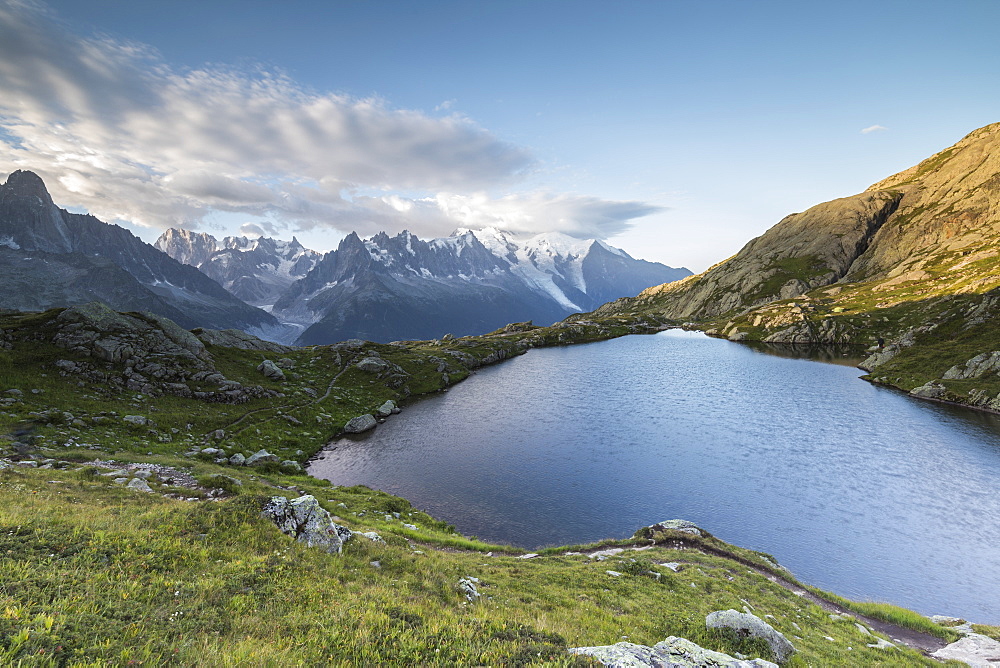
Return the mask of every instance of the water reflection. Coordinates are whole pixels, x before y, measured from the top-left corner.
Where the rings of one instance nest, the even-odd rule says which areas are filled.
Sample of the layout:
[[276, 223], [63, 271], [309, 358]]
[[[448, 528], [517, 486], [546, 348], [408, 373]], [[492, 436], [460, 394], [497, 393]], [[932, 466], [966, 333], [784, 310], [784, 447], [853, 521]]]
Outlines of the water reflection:
[[627, 536], [639, 527], [670, 518], [690, 519], [729, 542], [772, 553], [803, 580], [852, 598], [886, 600], [930, 614], [954, 614], [984, 622], [1000, 623], [1000, 523], [1000, 428], [997, 417], [920, 400], [858, 380], [861, 371], [845, 365], [818, 364], [804, 357], [819, 351], [793, 349], [794, 357], [778, 356], [779, 348], [756, 349], [673, 329], [654, 336], [635, 336], [587, 345], [539, 350], [480, 372], [442, 395], [413, 404], [363, 440], [341, 439], [315, 461], [309, 472], [342, 485], [364, 484], [398, 494], [469, 535], [532, 548]]

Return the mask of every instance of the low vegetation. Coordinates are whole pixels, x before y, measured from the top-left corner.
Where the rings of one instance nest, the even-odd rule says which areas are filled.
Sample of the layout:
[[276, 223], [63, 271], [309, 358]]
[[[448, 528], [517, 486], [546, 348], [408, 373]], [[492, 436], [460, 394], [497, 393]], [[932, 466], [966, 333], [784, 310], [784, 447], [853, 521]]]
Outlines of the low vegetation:
[[[6, 437], [0, 449], [0, 663], [25, 666], [176, 665], [591, 665], [591, 660], [568, 654], [566, 648], [628, 641], [650, 646], [673, 634], [718, 651], [771, 658], [767, 645], [705, 629], [705, 615], [715, 610], [748, 609], [788, 637], [799, 651], [786, 665], [933, 665], [910, 648], [871, 648], [872, 637], [771, 580], [790, 577], [768, 557], [709, 537], [668, 532], [586, 546], [547, 548], [531, 559], [519, 548], [472, 540], [399, 498], [364, 487], [337, 487], [305, 475], [299, 467], [353, 417], [374, 412], [385, 402], [444, 389], [482, 366], [539, 346], [565, 344], [657, 330], [654, 319], [617, 317], [539, 329], [523, 322], [485, 336], [383, 345], [361, 342], [277, 352], [206, 346], [214, 370], [228, 382], [269, 391], [236, 404], [172, 395], [153, 385], [148, 393], [117, 386], [128, 360], [106, 361], [57, 345], [53, 313], [0, 316], [0, 426]], [[270, 496], [294, 497], [312, 494], [338, 523], [356, 532], [338, 555], [293, 542], [260, 514]], [[254, 466], [234, 466], [229, 457], [265, 449], [277, 457]], [[257, 369], [265, 358], [281, 364], [285, 380], [270, 379]], [[459, 587], [461, 578], [477, 578], [478, 598]], [[923, 628], [927, 620], [900, 614], [897, 624]], [[374, 358], [385, 363], [364, 371], [357, 362]], [[613, 551], [599, 560], [588, 555], [597, 549]], [[381, 542], [360, 535], [375, 531]]]

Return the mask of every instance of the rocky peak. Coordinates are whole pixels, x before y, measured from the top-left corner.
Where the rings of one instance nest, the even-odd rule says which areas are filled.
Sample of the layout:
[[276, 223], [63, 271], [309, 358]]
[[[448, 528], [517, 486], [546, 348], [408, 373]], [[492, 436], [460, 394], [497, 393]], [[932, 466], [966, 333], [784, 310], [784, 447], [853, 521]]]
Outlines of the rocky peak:
[[154, 244], [154, 247], [184, 264], [197, 266], [203, 262], [218, 249], [218, 242], [212, 235], [205, 233], [200, 233], [184, 229], [170, 228], [163, 233]]
[[17, 170], [10, 174], [5, 184], [5, 190], [14, 196], [27, 198], [36, 197], [40, 200], [42, 204], [48, 206], [54, 204], [42, 179], [38, 175], [33, 172], [24, 170]]

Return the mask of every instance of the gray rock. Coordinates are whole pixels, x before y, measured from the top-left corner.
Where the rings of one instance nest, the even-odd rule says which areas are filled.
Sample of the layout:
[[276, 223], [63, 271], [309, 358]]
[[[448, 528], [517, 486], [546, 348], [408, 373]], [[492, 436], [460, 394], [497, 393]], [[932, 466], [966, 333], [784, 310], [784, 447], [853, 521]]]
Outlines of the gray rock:
[[[361, 534], [366, 538], [375, 543], [385, 543], [384, 539], [382, 539], [380, 535], [375, 532], [366, 532]], [[343, 505], [342, 503], [338, 505]]]
[[285, 460], [280, 463], [281, 468], [295, 473], [301, 473], [303, 470], [303, 468], [299, 462], [292, 460]]
[[458, 587], [470, 602], [478, 600], [481, 596], [476, 586], [480, 581], [478, 578], [468, 576], [460, 578], [458, 582]]
[[305, 495], [292, 500], [278, 496], [272, 497], [261, 514], [275, 523], [281, 531], [310, 547], [318, 547], [330, 553], [340, 553], [344, 542], [352, 537], [352, 531], [334, 523], [330, 514], [320, 506], [319, 502], [312, 495]]
[[380, 373], [388, 369], [390, 365], [385, 361], [376, 357], [366, 357], [356, 364], [357, 368], [363, 371], [373, 373]]
[[380, 417], [386, 417], [392, 414], [396, 409], [396, 405], [395, 401], [391, 400], [386, 400], [377, 410], [377, 415]]
[[14, 388], [14, 389], [5, 390], [5, 394], [9, 395], [16, 398], [21, 398], [25, 394], [19, 389]]
[[221, 449], [213, 447], [209, 447], [201, 450], [201, 454], [210, 455], [217, 455], [223, 452]]
[[149, 421], [146, 417], [138, 415], [126, 415], [121, 419], [127, 423], [138, 426], [143, 426], [148, 425]]
[[592, 657], [604, 665], [619, 668], [730, 668], [777, 668], [776, 664], [762, 659], [742, 660], [729, 655], [703, 648], [687, 639], [671, 636], [652, 647], [623, 642], [608, 646], [584, 647], [570, 648], [568, 652]]
[[134, 477], [142, 479], [147, 480], [152, 477], [153, 473], [147, 469], [139, 469], [134, 472]]
[[242, 466], [246, 464], [247, 458], [241, 453], [236, 453], [229, 458], [229, 464], [233, 466]]
[[987, 636], [975, 633], [971, 633], [960, 639], [932, 653], [931, 656], [938, 659], [960, 661], [976, 668], [983, 667], [1000, 666], [1000, 642]]
[[149, 493], [153, 492], [147, 481], [141, 478], [133, 478], [128, 482], [127, 487], [134, 490]]
[[796, 652], [795, 648], [783, 635], [761, 619], [752, 614], [744, 613], [729, 608], [729, 610], [712, 612], [706, 618], [706, 625], [709, 629], [718, 628], [732, 629], [739, 634], [763, 639], [767, 642], [778, 661], [784, 662]]
[[665, 520], [645, 528], [639, 532], [654, 534], [663, 531], [675, 531], [699, 536], [703, 535], [703, 531], [696, 525], [690, 521], [679, 519]]
[[943, 385], [936, 381], [931, 381], [923, 385], [912, 389], [909, 393], [911, 396], [923, 398], [936, 399], [944, 398], [948, 390]]
[[264, 449], [261, 449], [246, 459], [245, 464], [247, 466], [252, 466], [258, 463], [269, 462], [280, 462], [279, 457], [270, 453]]
[[366, 414], [351, 419], [344, 427], [344, 432], [349, 433], [361, 433], [374, 428], [377, 424], [375, 417], [370, 414]]
[[728, 340], [736, 342], [745, 341], [749, 339], [749, 333], [745, 332], [735, 331], [728, 336]]
[[264, 360], [256, 369], [267, 378], [278, 381], [284, 381], [286, 378], [284, 373], [272, 360]]
[[236, 329], [219, 330], [205, 329], [196, 330], [197, 336], [203, 342], [219, 346], [249, 350], [258, 350], [276, 353], [292, 352], [294, 348], [263, 340]]
[[289, 358], [281, 358], [276, 362], [277, 366], [283, 369], [293, 369], [295, 366], [295, 361]]

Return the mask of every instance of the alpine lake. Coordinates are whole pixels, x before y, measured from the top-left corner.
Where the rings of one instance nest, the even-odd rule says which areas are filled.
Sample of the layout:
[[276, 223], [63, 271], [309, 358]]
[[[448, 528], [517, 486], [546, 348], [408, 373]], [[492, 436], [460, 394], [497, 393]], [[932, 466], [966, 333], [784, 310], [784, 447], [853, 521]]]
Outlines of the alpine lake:
[[446, 392], [411, 403], [370, 434], [333, 441], [311, 464], [310, 473], [338, 485], [365, 485], [399, 495], [469, 536], [530, 548], [628, 537], [640, 527], [675, 517], [690, 520], [727, 542], [771, 554], [804, 582], [852, 599], [891, 602], [923, 613], [960, 616], [983, 624], [1000, 622], [1000, 416], [917, 399], [859, 380], [857, 351], [737, 344], [678, 329], [562, 348], [539, 349], [479, 372]]

